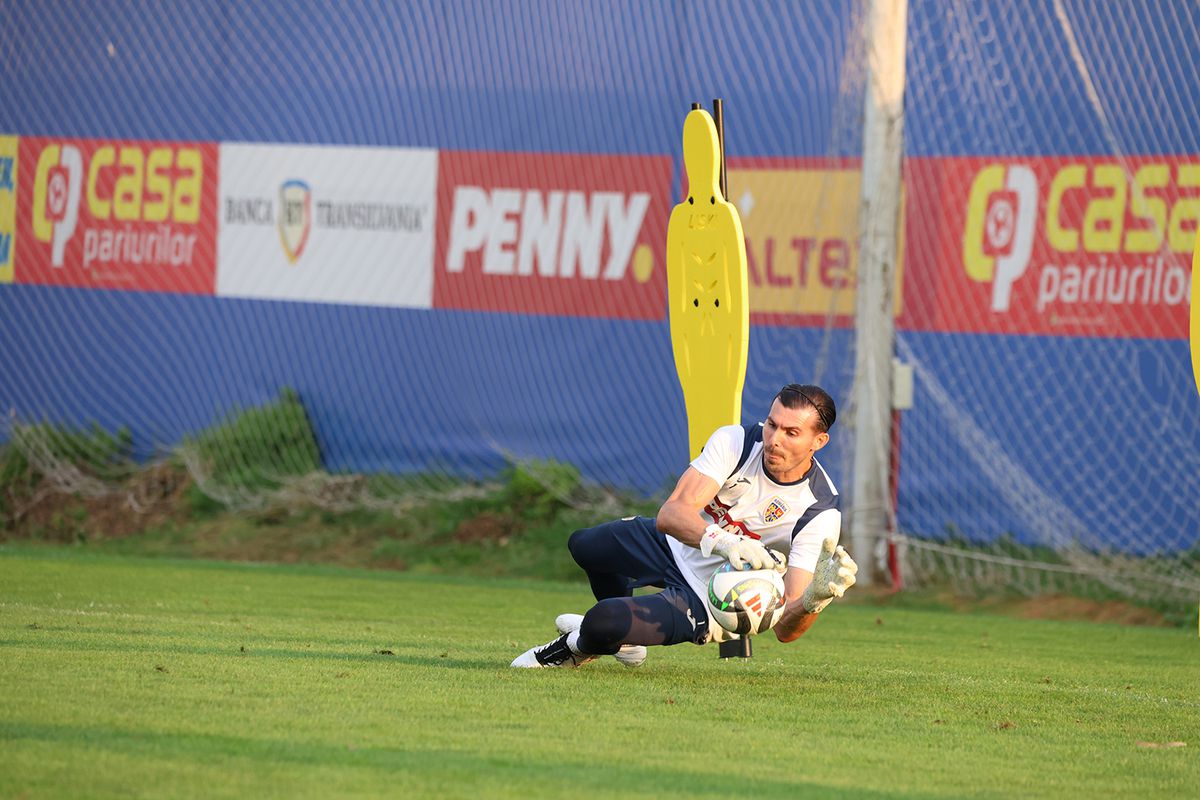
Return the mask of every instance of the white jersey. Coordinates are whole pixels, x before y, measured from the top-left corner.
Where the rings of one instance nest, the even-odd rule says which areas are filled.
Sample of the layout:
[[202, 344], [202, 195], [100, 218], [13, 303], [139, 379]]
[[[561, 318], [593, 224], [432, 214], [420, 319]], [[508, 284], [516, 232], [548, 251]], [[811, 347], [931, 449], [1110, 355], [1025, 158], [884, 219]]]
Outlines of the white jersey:
[[[762, 424], [747, 426], [733, 425], [720, 428], [711, 436], [701, 453], [689, 466], [716, 481], [720, 487], [715, 497], [699, 514], [706, 525], [714, 523], [729, 531], [761, 540], [764, 545], [787, 556], [789, 566], [813, 572], [824, 540], [829, 537], [840, 538], [841, 517], [839, 496], [833, 483], [815, 458], [810, 469], [800, 480], [786, 484], [775, 482], [763, 465]], [[726, 559], [715, 553], [705, 558], [698, 549], [669, 536], [668, 542], [675, 560], [692, 589], [702, 599], [706, 597], [708, 578]]]

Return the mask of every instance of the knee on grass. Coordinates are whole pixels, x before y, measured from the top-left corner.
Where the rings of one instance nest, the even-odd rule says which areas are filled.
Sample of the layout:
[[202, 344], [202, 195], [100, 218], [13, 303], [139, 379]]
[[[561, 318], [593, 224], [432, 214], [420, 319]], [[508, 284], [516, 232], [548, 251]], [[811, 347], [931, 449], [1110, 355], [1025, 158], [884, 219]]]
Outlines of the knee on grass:
[[592, 654], [603, 655], [613, 654], [617, 652], [630, 631], [632, 616], [627, 604], [621, 599], [614, 598], [600, 602], [585, 614], [580, 630], [579, 645], [584, 651]]

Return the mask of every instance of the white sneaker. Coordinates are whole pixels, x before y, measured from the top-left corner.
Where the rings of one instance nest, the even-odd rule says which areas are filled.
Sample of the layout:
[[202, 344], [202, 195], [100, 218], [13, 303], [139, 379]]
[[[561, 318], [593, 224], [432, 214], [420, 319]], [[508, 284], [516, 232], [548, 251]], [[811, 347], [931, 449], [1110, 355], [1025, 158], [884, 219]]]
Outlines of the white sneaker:
[[[647, 647], [640, 645], [622, 645], [614, 657], [625, 666], [632, 668], [641, 666], [647, 658]], [[582, 623], [583, 615], [569, 613], [565, 613], [558, 616], [555, 621], [556, 627], [561, 634], [568, 634], [579, 629]]]
[[544, 645], [532, 648], [516, 658], [509, 666], [517, 668], [577, 667], [595, 659], [597, 656], [580, 654], [571, 649], [568, 643], [568, 634], [564, 634]]

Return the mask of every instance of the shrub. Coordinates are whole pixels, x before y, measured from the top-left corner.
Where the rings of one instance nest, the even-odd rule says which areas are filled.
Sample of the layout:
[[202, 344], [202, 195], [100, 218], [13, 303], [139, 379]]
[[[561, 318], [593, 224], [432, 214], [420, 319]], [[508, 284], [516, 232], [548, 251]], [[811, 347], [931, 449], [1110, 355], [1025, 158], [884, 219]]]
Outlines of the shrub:
[[231, 414], [218, 424], [184, 440], [183, 447], [198, 455], [211, 480], [221, 484], [254, 490], [274, 487], [282, 477], [307, 474], [320, 469], [320, 456], [314, 432], [298, 395], [293, 389], [285, 388], [275, 402]]

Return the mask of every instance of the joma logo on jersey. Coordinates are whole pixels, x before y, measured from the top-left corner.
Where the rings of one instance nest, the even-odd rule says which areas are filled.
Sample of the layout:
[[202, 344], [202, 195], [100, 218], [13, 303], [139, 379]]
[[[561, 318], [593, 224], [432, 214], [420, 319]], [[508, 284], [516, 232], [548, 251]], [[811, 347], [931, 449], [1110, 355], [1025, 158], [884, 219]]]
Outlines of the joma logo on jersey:
[[766, 508], [763, 517], [765, 523], [774, 523], [783, 517], [788, 512], [788, 507], [780, 498], [773, 498]]
[[[483, 274], [572, 278], [622, 280], [626, 275], [650, 201], [649, 193], [624, 194], [617, 192], [548, 191], [501, 188], [489, 190], [476, 186], [458, 186], [454, 194], [446, 268], [451, 274], [465, 271], [469, 257], [476, 258]], [[650, 270], [638, 267], [634, 275], [640, 283], [650, 279]]]

